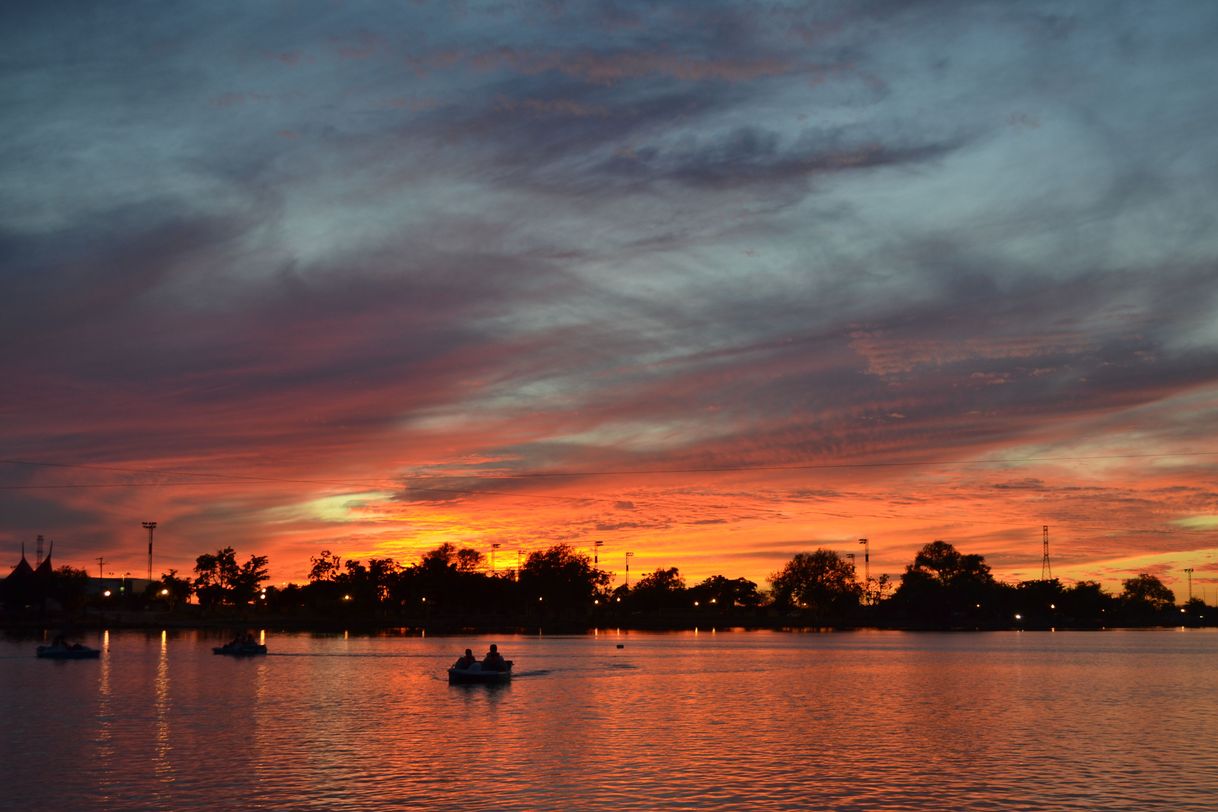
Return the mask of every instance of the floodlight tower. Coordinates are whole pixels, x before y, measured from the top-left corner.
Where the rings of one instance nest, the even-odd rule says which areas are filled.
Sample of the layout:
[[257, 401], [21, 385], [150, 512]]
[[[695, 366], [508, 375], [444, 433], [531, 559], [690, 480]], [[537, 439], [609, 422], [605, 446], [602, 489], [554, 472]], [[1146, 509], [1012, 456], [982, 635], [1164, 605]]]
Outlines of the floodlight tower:
[[1049, 551], [1049, 525], [1042, 526], [1043, 550], [1041, 580], [1052, 580], [1052, 576]]
[[151, 583], [152, 577], [153, 543], [153, 535], [158, 523], [154, 521], [146, 521], [142, 523], [142, 527], [148, 530], [148, 579]]

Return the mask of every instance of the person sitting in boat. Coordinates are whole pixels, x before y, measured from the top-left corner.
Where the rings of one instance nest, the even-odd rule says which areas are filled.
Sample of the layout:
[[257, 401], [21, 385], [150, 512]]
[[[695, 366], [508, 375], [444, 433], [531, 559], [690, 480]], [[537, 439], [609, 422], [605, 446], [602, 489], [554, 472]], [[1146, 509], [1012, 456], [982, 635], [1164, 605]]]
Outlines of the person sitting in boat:
[[499, 653], [496, 644], [491, 644], [488, 652], [485, 656], [482, 662], [482, 670], [487, 671], [504, 671], [506, 666], [504, 658]]
[[473, 654], [471, 649], [467, 648], [463, 656], [459, 657], [454, 664], [453, 667], [459, 669], [468, 669], [477, 662], [477, 661]]

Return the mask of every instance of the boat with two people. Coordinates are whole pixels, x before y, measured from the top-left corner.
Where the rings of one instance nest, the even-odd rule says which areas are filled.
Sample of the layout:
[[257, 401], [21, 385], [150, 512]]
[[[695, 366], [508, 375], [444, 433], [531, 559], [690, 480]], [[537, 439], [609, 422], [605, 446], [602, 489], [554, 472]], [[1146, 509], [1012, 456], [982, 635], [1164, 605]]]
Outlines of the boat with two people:
[[213, 654], [238, 657], [262, 655], [268, 654], [266, 644], [261, 644], [256, 641], [252, 634], [244, 633], [238, 635], [231, 641], [223, 646], [213, 647]]
[[491, 644], [488, 652], [480, 663], [474, 656], [472, 650], [467, 648], [464, 655], [448, 668], [448, 684], [502, 684], [510, 681], [513, 661], [504, 659], [498, 651], [496, 644]]
[[78, 643], [68, 643], [64, 635], [59, 635], [49, 645], [37, 646], [36, 653], [37, 658], [62, 660], [95, 659], [100, 657], [101, 651]]

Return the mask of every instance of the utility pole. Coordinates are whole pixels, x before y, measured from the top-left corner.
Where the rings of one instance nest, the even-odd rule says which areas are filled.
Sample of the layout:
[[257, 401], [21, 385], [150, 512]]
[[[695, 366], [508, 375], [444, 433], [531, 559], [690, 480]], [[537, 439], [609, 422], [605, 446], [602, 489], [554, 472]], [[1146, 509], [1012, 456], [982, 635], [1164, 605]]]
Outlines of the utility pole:
[[157, 522], [153, 521], [146, 521], [141, 523], [143, 527], [148, 530], [148, 581], [152, 582], [153, 537], [154, 530], [157, 526]]
[[625, 552], [625, 585], [628, 589], [629, 585], [629, 571], [630, 558], [634, 556], [634, 552]]
[[96, 559], [99, 565], [99, 579], [104, 578], [104, 572], [103, 570], [105, 561], [104, 557], [99, 557]]
[[1193, 598], [1192, 583], [1192, 577], [1194, 569], [1190, 567], [1183, 570], [1187, 574], [1188, 582], [1188, 599], [1191, 604]]

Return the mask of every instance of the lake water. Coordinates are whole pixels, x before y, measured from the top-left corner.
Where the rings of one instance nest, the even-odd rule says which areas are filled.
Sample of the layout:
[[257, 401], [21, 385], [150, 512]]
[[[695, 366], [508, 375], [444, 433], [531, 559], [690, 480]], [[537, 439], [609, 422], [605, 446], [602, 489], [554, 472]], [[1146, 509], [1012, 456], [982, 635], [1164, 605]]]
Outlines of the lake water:
[[[24, 810], [378, 809], [461, 810], [1218, 810], [1218, 633], [1201, 629], [1085, 633], [705, 632], [459, 638], [268, 634], [269, 656], [240, 660], [211, 654], [218, 637], [197, 631], [92, 633], [83, 641], [106, 649], [99, 661], [54, 662], [34, 659], [35, 639], [0, 641], [0, 695], [4, 748], [0, 762], [0, 807]], [[448, 686], [443, 670], [467, 644], [480, 655], [492, 639], [517, 666], [510, 686]]]

